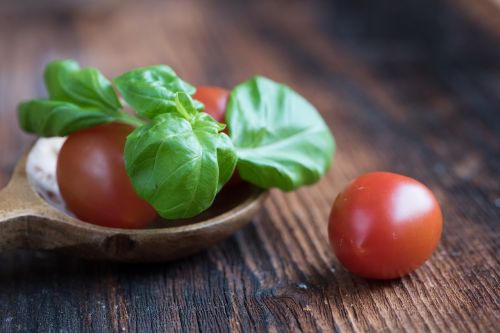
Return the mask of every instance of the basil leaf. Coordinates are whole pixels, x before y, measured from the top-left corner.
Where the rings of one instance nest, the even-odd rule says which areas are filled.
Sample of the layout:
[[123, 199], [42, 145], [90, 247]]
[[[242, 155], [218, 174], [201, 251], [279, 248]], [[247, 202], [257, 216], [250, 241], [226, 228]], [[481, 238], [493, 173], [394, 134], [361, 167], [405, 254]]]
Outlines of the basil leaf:
[[223, 133], [219, 133], [220, 125], [210, 117], [206, 118], [203, 113], [196, 114], [190, 122], [177, 113], [165, 113], [154, 118], [152, 123], [138, 128], [128, 136], [125, 147], [125, 163], [127, 172], [137, 193], [151, 204], [162, 217], [172, 219], [193, 217], [210, 207], [217, 193], [230, 178], [236, 165], [237, 157], [230, 139]]
[[335, 147], [334, 139], [328, 127], [315, 108], [301, 96], [288, 87], [263, 77], [255, 77], [233, 88], [227, 107], [226, 119], [231, 137], [237, 150], [238, 158], [238, 170], [243, 179], [260, 187], [265, 188], [277, 187], [283, 190], [289, 191], [316, 182], [330, 167]]
[[95, 68], [80, 68], [77, 62], [70, 60], [54, 61], [48, 64], [45, 71], [45, 83], [51, 100], [56, 100], [69, 102], [84, 107], [90, 107], [99, 109], [110, 113], [120, 110], [121, 106], [111, 83]]
[[176, 111], [180, 114], [186, 119], [190, 119], [200, 111], [197, 109], [197, 105], [196, 102], [198, 101], [193, 100], [189, 95], [183, 92], [179, 92], [175, 94], [175, 101]]
[[102, 112], [99, 109], [85, 108], [67, 102], [44, 100], [34, 100], [21, 103], [18, 108], [18, 114], [20, 127], [27, 132], [35, 133], [41, 136], [47, 137], [56, 136], [65, 136], [74, 131], [113, 121], [115, 118]]
[[[176, 92], [183, 92], [192, 96], [195, 92], [195, 88], [179, 78], [176, 74], [170, 67], [162, 65], [153, 66], [136, 69], [125, 73], [115, 78], [114, 82], [123, 97], [134, 110], [142, 115], [152, 119], [159, 114], [170, 112], [174, 112], [176, 108]], [[195, 102], [196, 110], [201, 111], [204, 105], [199, 102]]]

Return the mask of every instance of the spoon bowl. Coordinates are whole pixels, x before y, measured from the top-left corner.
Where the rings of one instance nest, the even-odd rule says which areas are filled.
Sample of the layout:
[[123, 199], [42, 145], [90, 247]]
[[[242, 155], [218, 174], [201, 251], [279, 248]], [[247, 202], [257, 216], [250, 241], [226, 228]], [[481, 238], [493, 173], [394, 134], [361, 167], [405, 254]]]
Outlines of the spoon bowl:
[[223, 189], [212, 206], [205, 212], [195, 218], [175, 221], [157, 220], [149, 229], [123, 229], [103, 227], [82, 221], [51, 205], [37, 193], [28, 179], [26, 169], [27, 162], [31, 149], [28, 149], [19, 160], [9, 184], [0, 191], [0, 251], [22, 248], [42, 250], [52, 250], [90, 259], [130, 262], [153, 262], [174, 260], [194, 254], [226, 238], [250, 222], [261, 207], [268, 193], [249, 184]]

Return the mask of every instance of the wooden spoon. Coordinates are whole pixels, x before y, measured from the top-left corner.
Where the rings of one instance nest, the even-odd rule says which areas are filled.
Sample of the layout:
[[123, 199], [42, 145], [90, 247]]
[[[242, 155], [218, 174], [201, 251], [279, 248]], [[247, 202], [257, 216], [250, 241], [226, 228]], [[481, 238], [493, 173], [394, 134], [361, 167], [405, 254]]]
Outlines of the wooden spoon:
[[157, 221], [151, 229], [120, 229], [103, 227], [87, 223], [71, 216], [62, 211], [51, 206], [35, 192], [27, 178], [26, 165], [29, 153], [28, 149], [19, 161], [9, 183], [0, 193], [0, 251], [22, 248], [45, 250], [55, 250], [85, 258], [130, 262], [148, 262], [173, 260], [193, 254], [222, 240], [250, 222], [262, 205], [268, 193], [251, 185], [246, 185], [222, 191], [211, 208], [196, 218], [182, 221]]

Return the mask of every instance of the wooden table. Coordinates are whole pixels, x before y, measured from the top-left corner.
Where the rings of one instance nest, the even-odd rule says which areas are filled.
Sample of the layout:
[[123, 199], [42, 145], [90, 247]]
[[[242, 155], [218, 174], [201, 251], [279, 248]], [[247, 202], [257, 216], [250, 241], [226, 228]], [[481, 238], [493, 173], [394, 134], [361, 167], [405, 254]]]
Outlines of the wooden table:
[[[231, 87], [257, 72], [288, 84], [316, 104], [330, 125], [339, 146], [332, 169], [320, 183], [289, 194], [273, 191], [263, 210], [248, 227], [211, 249], [182, 261], [151, 265], [124, 265], [90, 262], [49, 253], [23, 251], [0, 254], [0, 332], [212, 331], [391, 331], [498, 332], [500, 291], [499, 282], [500, 216], [500, 8], [493, 0], [363, 1], [199, 1], [130, 1], [117, 8], [101, 4], [75, 13], [53, 10], [2, 3], [0, 22], [0, 185], [5, 185], [19, 155], [33, 138], [18, 130], [15, 111], [18, 101], [45, 95], [41, 76], [46, 63], [55, 58], [75, 58], [84, 65], [99, 67], [110, 77], [134, 67], [160, 63], [169, 64], [191, 83]], [[423, 267], [398, 281], [370, 282], [347, 273], [334, 257], [328, 245], [326, 227], [330, 206], [337, 192], [353, 177], [371, 170], [388, 170], [412, 176], [429, 185], [441, 202], [445, 218], [444, 232], [440, 247]]]

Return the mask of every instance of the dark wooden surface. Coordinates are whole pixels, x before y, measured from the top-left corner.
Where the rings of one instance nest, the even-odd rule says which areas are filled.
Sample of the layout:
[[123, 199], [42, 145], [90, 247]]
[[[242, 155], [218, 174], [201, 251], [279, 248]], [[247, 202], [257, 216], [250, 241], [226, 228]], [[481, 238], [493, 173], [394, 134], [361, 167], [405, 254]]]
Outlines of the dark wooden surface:
[[[24, 251], [0, 254], [0, 332], [214, 331], [393, 331], [496, 332], [500, 321], [499, 299], [500, 211], [500, 8], [493, 0], [305, 1], [199, 1], [123, 1], [120, 8], [88, 8], [77, 13], [21, 7], [23, 2], [0, 2], [0, 185], [4, 185], [24, 147], [33, 139], [17, 129], [15, 106], [20, 100], [43, 95], [42, 70], [50, 59], [66, 57], [77, 58], [82, 64], [99, 67], [110, 77], [133, 67], [159, 63], [170, 64], [191, 83], [231, 86], [258, 72], [291, 85], [314, 103], [329, 122], [339, 145], [332, 171], [317, 185], [286, 194], [275, 191], [253, 223], [222, 243], [183, 261], [151, 265], [120, 265], [90, 262], [53, 254]], [[365, 281], [344, 271], [328, 247], [326, 227], [329, 208], [337, 192], [353, 177], [370, 170], [395, 171], [420, 179], [434, 190], [444, 210], [445, 222], [442, 243], [430, 261], [411, 275], [392, 282]]]

